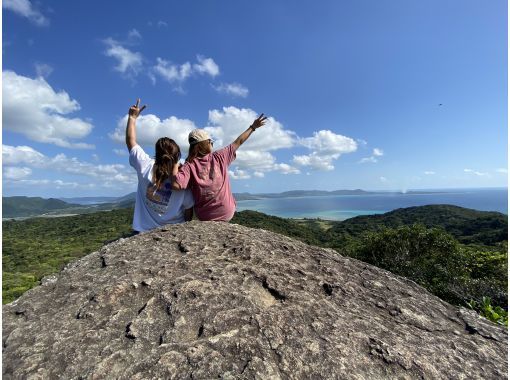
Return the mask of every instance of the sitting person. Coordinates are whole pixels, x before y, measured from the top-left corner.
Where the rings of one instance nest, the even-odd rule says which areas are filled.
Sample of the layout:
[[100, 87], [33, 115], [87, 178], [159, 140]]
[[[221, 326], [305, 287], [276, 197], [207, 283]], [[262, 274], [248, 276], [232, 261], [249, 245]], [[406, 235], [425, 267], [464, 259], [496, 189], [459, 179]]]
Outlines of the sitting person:
[[237, 150], [250, 136], [255, 130], [263, 125], [267, 119], [262, 113], [246, 131], [241, 134], [234, 142], [223, 148], [212, 153], [213, 142], [205, 130], [197, 129], [190, 132], [188, 139], [190, 144], [188, 158], [183, 166], [174, 165], [172, 187], [177, 190], [190, 188], [195, 202], [195, 213], [200, 221], [230, 221], [234, 214], [236, 205], [231, 189], [228, 173], [228, 167], [235, 159]]
[[128, 120], [126, 128], [126, 142], [129, 152], [129, 163], [137, 171], [138, 183], [133, 221], [133, 230], [141, 232], [153, 229], [166, 224], [180, 223], [192, 220], [194, 203], [192, 194], [189, 190], [177, 191], [172, 191], [171, 184], [171, 179], [173, 167], [178, 164], [181, 155], [179, 146], [172, 139], [165, 137], [159, 138], [155, 145], [155, 159], [150, 158], [136, 141], [136, 119], [146, 106], [139, 108], [140, 98], [135, 105], [130, 107]]

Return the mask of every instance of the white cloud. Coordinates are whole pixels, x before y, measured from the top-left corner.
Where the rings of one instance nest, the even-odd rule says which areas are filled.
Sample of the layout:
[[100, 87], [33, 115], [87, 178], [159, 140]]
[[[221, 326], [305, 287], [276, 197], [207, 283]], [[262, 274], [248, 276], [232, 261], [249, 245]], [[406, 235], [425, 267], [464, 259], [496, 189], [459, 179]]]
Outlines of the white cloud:
[[150, 21], [146, 24], [151, 27], [155, 25], [159, 28], [167, 27], [168, 25], [168, 23], [164, 21], [160, 20], [156, 22], [154, 22]]
[[104, 53], [106, 56], [111, 57], [117, 60], [117, 65], [113, 68], [117, 71], [123, 74], [135, 76], [141, 71], [143, 64], [143, 58], [141, 54], [137, 52], [133, 52], [125, 47], [119, 42], [111, 38], [108, 38], [103, 41], [108, 47]]
[[96, 179], [101, 186], [108, 186], [131, 185], [136, 183], [137, 179], [134, 171], [126, 165], [118, 164], [98, 164], [80, 161], [76, 158], [70, 158], [63, 154], [59, 154], [54, 157], [48, 157], [30, 147], [24, 146], [15, 146], [2, 145], [2, 160], [4, 165], [9, 165], [13, 166], [22, 164], [37, 169], [43, 169], [86, 177]]
[[358, 162], [361, 163], [376, 163], [378, 162], [378, 158], [376, 157], [380, 157], [384, 155], [384, 153], [381, 149], [377, 148], [374, 148], [373, 151], [372, 156], [364, 158], [363, 158]]
[[489, 174], [487, 173], [477, 171], [470, 169], [464, 169], [464, 172], [469, 173], [476, 174], [474, 175], [481, 176], [489, 176]]
[[174, 85], [174, 89], [178, 91], [182, 91], [181, 85], [191, 76], [194, 74], [203, 75], [207, 74], [208, 75], [214, 77], [219, 74], [219, 68], [212, 58], [205, 58], [199, 55], [197, 57], [198, 63], [192, 64], [188, 62], [178, 65], [159, 57], [157, 59], [157, 63], [149, 74], [154, 84], [156, 81], [155, 73], [166, 81]]
[[4, 0], [2, 3], [2, 7], [12, 11], [23, 17], [27, 18], [32, 22], [40, 26], [45, 26], [49, 25], [49, 20], [39, 11], [35, 9], [29, 0]]
[[379, 178], [381, 182], [388, 182], [388, 179], [385, 177], [382, 176]]
[[127, 150], [125, 149], [113, 149], [113, 151], [116, 155], [121, 156], [126, 156], [126, 158], [129, 154]]
[[300, 173], [299, 169], [284, 163], [276, 163], [276, 158], [269, 152], [247, 150], [240, 148], [237, 152], [237, 157], [234, 163], [235, 166], [247, 170], [251, 170], [258, 173], [261, 173], [255, 176], [260, 177], [264, 172], [277, 171], [283, 174], [298, 174]]
[[[232, 142], [251, 125], [258, 115], [256, 112], [250, 109], [240, 109], [232, 106], [230, 107], [225, 107], [221, 110], [213, 110], [209, 111], [209, 118], [208, 129], [214, 136], [220, 146], [225, 146]], [[296, 137], [295, 133], [289, 130], [284, 129], [282, 124], [272, 117], [268, 117], [265, 125], [255, 131], [247, 141], [243, 144], [242, 151], [256, 151], [265, 152], [285, 148], [289, 148], [295, 145]]]
[[47, 185], [53, 183], [49, 180], [45, 179], [29, 179], [11, 180], [7, 179], [3, 182], [9, 184], [14, 184], [22, 186], [36, 186]]
[[376, 163], [378, 162], [377, 158], [376, 158], [373, 156], [369, 157], [367, 157], [360, 160], [359, 163]]
[[248, 179], [252, 177], [246, 172], [247, 171], [241, 169], [235, 168], [234, 171], [230, 170], [229, 171], [229, 176], [234, 179]]
[[[192, 121], [185, 119], [179, 119], [173, 116], [162, 120], [152, 114], [138, 116], [136, 129], [137, 142], [141, 145], [149, 145], [153, 146], [160, 137], [168, 137], [172, 139], [180, 146], [183, 157], [188, 148], [188, 133], [197, 128]], [[125, 143], [125, 132], [127, 120], [127, 115], [118, 121], [117, 126], [113, 133], [109, 134], [110, 138], [119, 143]]]
[[34, 166], [36, 167], [45, 161], [46, 157], [39, 152], [28, 146], [19, 146], [15, 147], [6, 145], [2, 145], [2, 163], [5, 165], [15, 165], [22, 164]]
[[382, 150], [378, 148], [374, 148], [373, 151], [373, 156], [383, 156], [384, 154]]
[[273, 170], [275, 164], [276, 158], [269, 152], [265, 151], [249, 150], [243, 149], [245, 145], [237, 151], [236, 156], [235, 165], [244, 169], [249, 169], [262, 172], [265, 172]]
[[182, 82], [186, 80], [190, 76], [192, 72], [191, 63], [187, 62], [179, 66], [158, 57], [157, 60], [157, 65], [153, 67], [154, 72], [170, 83], [178, 82]]
[[219, 75], [219, 67], [214, 61], [212, 58], [206, 58], [200, 55], [197, 56], [198, 63], [194, 64], [193, 67], [194, 71], [200, 74], [207, 74], [212, 77]]
[[298, 165], [306, 167], [310, 167], [312, 169], [324, 171], [329, 171], [334, 170], [333, 160], [337, 158], [336, 155], [326, 155], [322, 156], [316, 153], [313, 153], [309, 155], [303, 155], [293, 156], [293, 162]]
[[16, 187], [39, 186], [46, 186], [53, 187], [58, 189], [65, 188], [72, 188], [88, 189], [97, 188], [96, 184], [92, 183], [87, 183], [67, 182], [60, 180], [36, 179], [27, 179], [13, 180], [7, 179], [3, 182]]
[[49, 65], [44, 63], [36, 63], [34, 64], [37, 76], [40, 77], [46, 78], [53, 72], [53, 68]]
[[275, 170], [280, 172], [283, 174], [300, 174], [300, 170], [285, 163], [281, 163], [279, 164], [275, 164], [273, 168], [273, 170]]
[[314, 132], [313, 137], [303, 138], [299, 140], [300, 144], [322, 155], [337, 155], [353, 152], [357, 150], [357, 144], [353, 139], [342, 135], [336, 134], [328, 130], [321, 130], [317, 132]]
[[5, 179], [18, 180], [23, 179], [31, 175], [32, 174], [32, 170], [30, 168], [26, 167], [6, 167], [4, 168], [3, 169], [3, 176]]
[[304, 146], [313, 151], [308, 155], [297, 155], [293, 157], [293, 162], [298, 165], [303, 166], [307, 166], [313, 169], [327, 171], [334, 169], [333, 161], [339, 158], [343, 154], [350, 153], [357, 150], [357, 142], [351, 138], [338, 134], [328, 130], [321, 130], [314, 133], [312, 137], [304, 138], [299, 138], [299, 144]]
[[495, 170], [497, 171], [495, 172], [506, 174], [508, 173], [508, 170], [505, 168], [499, 168]]
[[79, 183], [75, 182], [65, 182], [61, 180], [56, 180], [52, 182], [55, 184], [57, 189], [69, 187], [72, 188], [77, 188], [81, 185]]
[[65, 91], [55, 92], [51, 86], [42, 78], [33, 79], [19, 75], [11, 71], [3, 71], [3, 127], [8, 130], [22, 134], [34, 141], [54, 144], [58, 146], [72, 148], [93, 148], [90, 144], [72, 142], [69, 140], [85, 138], [91, 131], [93, 126], [89, 123], [78, 118], [69, 118], [64, 116], [80, 109], [79, 103], [75, 100], [71, 99]]
[[221, 83], [221, 84], [217, 86], [213, 86], [214, 89], [219, 93], [227, 94], [228, 95], [246, 98], [249, 94], [249, 90], [245, 87], [242, 85], [238, 83]]
[[137, 29], [133, 29], [128, 32], [128, 40], [133, 41], [139, 40], [142, 39], [142, 35], [140, 33]]
[[434, 175], [437, 173], [433, 171], [425, 171], [424, 174], [427, 175]]
[[263, 178], [265, 176], [264, 172], [256, 171], [253, 173], [254, 177]]

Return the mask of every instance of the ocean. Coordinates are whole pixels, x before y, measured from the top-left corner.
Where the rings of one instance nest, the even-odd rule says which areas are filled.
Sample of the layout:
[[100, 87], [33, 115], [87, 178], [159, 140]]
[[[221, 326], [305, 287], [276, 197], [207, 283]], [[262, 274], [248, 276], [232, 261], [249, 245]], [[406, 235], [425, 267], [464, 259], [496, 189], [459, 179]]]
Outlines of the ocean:
[[393, 193], [382, 193], [362, 195], [344, 195], [295, 197], [237, 201], [237, 211], [252, 210], [271, 215], [288, 218], [318, 218], [328, 220], [343, 220], [360, 215], [382, 214], [398, 208], [436, 204], [448, 204], [483, 211], [497, 211], [508, 215], [508, 189], [497, 188], [499, 189], [485, 189], [431, 190], [427, 194]]

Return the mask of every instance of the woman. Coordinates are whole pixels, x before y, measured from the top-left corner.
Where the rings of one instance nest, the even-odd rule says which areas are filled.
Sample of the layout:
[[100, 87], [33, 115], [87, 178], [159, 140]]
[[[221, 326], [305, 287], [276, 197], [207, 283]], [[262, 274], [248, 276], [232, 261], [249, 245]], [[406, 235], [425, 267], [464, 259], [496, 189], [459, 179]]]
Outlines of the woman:
[[171, 139], [167, 137], [160, 138], [155, 144], [155, 159], [150, 158], [136, 141], [136, 120], [139, 115], [146, 107], [145, 105], [139, 108], [140, 98], [135, 105], [130, 107], [126, 131], [126, 142], [129, 152], [129, 163], [136, 170], [138, 178], [138, 184], [133, 222], [133, 229], [137, 232], [147, 231], [166, 224], [181, 223], [192, 219], [194, 201], [190, 190], [178, 191], [172, 191], [170, 179], [174, 165], [178, 165], [181, 155], [179, 146]]
[[212, 153], [213, 142], [205, 130], [195, 129], [189, 135], [189, 154], [185, 164], [180, 167], [174, 164], [172, 187], [177, 190], [190, 188], [195, 202], [195, 212], [198, 218], [203, 221], [229, 221], [234, 215], [236, 204], [231, 189], [228, 173], [228, 167], [235, 159], [237, 150], [250, 136], [255, 130], [265, 124], [266, 118], [262, 113], [246, 131], [241, 134], [232, 144]]

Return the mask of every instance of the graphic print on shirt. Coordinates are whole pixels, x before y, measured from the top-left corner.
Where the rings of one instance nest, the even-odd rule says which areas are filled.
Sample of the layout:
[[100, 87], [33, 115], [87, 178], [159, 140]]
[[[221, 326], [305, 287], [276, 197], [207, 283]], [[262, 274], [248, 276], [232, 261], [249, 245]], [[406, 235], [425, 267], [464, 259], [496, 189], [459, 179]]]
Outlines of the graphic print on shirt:
[[202, 191], [202, 196], [204, 200], [208, 201], [215, 198], [220, 189], [222, 185], [222, 180], [221, 175], [217, 175], [215, 169], [214, 163], [211, 162], [209, 168], [207, 167], [202, 168], [198, 173], [198, 177], [202, 180], [209, 184]]
[[155, 184], [149, 184], [147, 187], [145, 201], [146, 206], [151, 210], [159, 214], [164, 214], [167, 210], [170, 198], [172, 192], [171, 188], [171, 184], [166, 180], [161, 189], [157, 190]]
[[208, 179], [212, 180], [214, 177], [214, 167], [213, 163], [208, 164], [210, 165], [209, 167], [205, 166], [199, 169], [198, 176], [201, 180], [205, 181]]

